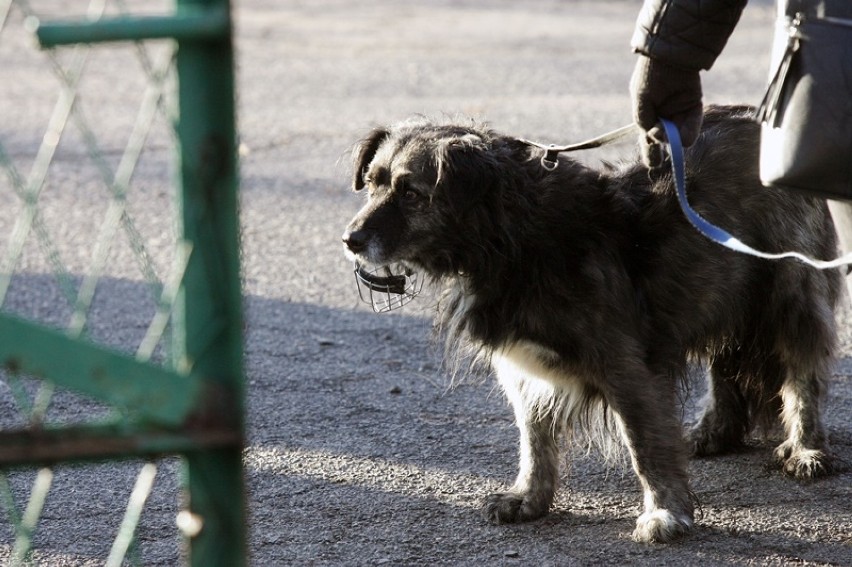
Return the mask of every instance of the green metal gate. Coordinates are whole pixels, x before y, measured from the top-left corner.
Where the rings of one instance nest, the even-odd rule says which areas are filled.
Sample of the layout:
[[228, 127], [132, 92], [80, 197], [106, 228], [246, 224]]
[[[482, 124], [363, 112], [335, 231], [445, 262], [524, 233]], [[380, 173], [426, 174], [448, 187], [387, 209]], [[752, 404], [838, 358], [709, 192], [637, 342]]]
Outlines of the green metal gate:
[[[157, 293], [157, 311], [135, 355], [100, 344], [86, 337], [86, 321], [111, 242], [121, 230], [133, 237], [135, 229], [124, 198], [146, 134], [143, 108], [117, 169], [99, 158], [99, 148], [83, 128], [82, 138], [92, 159], [98, 163], [113, 196], [93, 252], [93, 272], [77, 279], [68, 275], [59, 261], [51, 261], [54, 274], [66, 293], [72, 314], [66, 327], [55, 328], [0, 310], [0, 366], [9, 388], [16, 392], [27, 423], [0, 433], [0, 501], [15, 532], [11, 563], [28, 564], [44, 501], [51, 487], [51, 468], [62, 463], [141, 458], [150, 463], [142, 466], [107, 563], [115, 566], [131, 559], [136, 523], [150, 488], [158, 458], [179, 454], [184, 464], [185, 501], [177, 523], [185, 538], [191, 565], [237, 565], [246, 564], [246, 519], [242, 466], [244, 394], [243, 375], [232, 25], [229, 0], [177, 0], [173, 15], [104, 15], [106, 0], [89, 3], [89, 19], [77, 21], [40, 21], [27, 0], [0, 0], [0, 35], [10, 12], [17, 9], [27, 17], [25, 22], [53, 63], [62, 85], [48, 128], [28, 175], [24, 175], [4, 147], [3, 124], [7, 111], [0, 111], [0, 170], [20, 200], [21, 210], [0, 262], [0, 309], [25, 242], [32, 238], [54, 260], [52, 240], [43, 227], [39, 197], [57, 145], [72, 114], [87, 45], [105, 42], [141, 42], [154, 39], [174, 42], [165, 66], [148, 68], [153, 95], [147, 100], [148, 115], [162, 108], [162, 93], [170, 71], [176, 78], [177, 109], [175, 115], [177, 239], [173, 270], [167, 282], [148, 277]], [[56, 387], [73, 391], [113, 408], [112, 417], [75, 425], [53, 424], [43, 419]], [[16, 501], [9, 486], [9, 474], [40, 466], [26, 505]], [[34, 395], [21, 386], [23, 378], [41, 383]], [[152, 355], [163, 341], [169, 354], [157, 362]], [[134, 247], [144, 265], [144, 245]], [[59, 56], [73, 49], [69, 63]]]

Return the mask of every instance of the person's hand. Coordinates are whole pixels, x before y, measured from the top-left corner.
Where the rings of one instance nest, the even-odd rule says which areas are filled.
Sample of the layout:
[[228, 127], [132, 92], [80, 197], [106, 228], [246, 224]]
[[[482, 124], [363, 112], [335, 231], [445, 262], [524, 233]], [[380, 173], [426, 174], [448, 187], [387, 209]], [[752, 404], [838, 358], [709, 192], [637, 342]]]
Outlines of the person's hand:
[[692, 145], [698, 137], [703, 118], [702, 87], [698, 70], [685, 69], [643, 56], [639, 56], [630, 84], [634, 120], [646, 133], [640, 145], [643, 161], [652, 171], [662, 165], [664, 158], [664, 152], [661, 144], [666, 141], [664, 132], [659, 124], [659, 118], [670, 119], [678, 128], [684, 148]]

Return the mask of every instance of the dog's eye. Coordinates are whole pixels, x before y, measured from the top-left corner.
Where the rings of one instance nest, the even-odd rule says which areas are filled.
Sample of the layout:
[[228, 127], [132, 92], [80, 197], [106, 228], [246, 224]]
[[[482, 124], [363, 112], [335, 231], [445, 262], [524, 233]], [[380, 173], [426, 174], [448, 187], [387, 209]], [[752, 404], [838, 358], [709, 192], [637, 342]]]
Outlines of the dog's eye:
[[418, 191], [411, 189], [405, 189], [402, 194], [402, 198], [404, 202], [408, 203], [412, 203], [412, 204], [417, 202], [421, 199], [422, 195]]

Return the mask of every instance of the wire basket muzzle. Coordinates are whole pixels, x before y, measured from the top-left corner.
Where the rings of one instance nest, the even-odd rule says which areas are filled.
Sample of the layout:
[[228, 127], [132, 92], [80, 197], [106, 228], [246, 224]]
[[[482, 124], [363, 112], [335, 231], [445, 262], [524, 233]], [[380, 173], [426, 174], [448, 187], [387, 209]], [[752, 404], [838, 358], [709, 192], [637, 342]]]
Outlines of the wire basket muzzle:
[[404, 268], [401, 273], [397, 273], [389, 266], [385, 266], [369, 269], [357, 263], [354, 271], [361, 300], [371, 305], [375, 313], [383, 313], [397, 309], [408, 303], [422, 291], [423, 281], [416, 272], [408, 268]]

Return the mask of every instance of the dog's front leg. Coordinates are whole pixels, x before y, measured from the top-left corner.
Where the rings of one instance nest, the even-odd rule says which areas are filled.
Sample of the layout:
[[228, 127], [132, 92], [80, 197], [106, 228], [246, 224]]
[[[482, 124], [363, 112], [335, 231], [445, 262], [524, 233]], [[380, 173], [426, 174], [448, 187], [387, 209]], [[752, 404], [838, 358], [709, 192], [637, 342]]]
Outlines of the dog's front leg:
[[492, 494], [486, 497], [482, 510], [485, 519], [496, 524], [525, 522], [542, 517], [548, 512], [553, 500], [559, 476], [558, 455], [558, 439], [559, 425], [554, 422], [551, 411], [535, 407], [525, 392], [524, 381], [513, 377], [509, 378], [501, 375], [500, 380], [506, 394], [513, 406], [520, 435], [520, 452], [519, 471], [515, 482], [509, 491]]
[[633, 467], [639, 478], [644, 492], [644, 512], [637, 520], [633, 538], [641, 542], [669, 542], [690, 530], [693, 524], [693, 502], [688, 486], [686, 448], [682, 438], [680, 422], [677, 418], [674, 386], [664, 377], [641, 371], [623, 380], [614, 381], [619, 385], [619, 389], [607, 393], [608, 402], [618, 417], [623, 436], [630, 452]]

